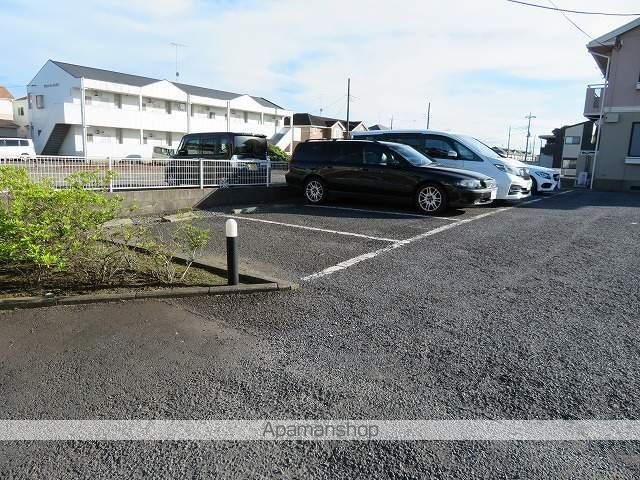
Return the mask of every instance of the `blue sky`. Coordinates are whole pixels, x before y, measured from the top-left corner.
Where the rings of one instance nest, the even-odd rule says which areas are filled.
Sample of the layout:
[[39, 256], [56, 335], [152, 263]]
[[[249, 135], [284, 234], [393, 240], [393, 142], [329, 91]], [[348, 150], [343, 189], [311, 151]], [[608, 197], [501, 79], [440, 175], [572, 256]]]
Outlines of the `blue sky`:
[[[365, 122], [389, 124], [393, 116], [394, 127], [421, 128], [425, 122], [427, 101], [432, 101], [432, 128], [470, 133], [490, 143], [505, 143], [508, 125], [521, 132], [529, 110], [537, 116], [532, 130], [537, 134], [547, 133], [554, 127], [583, 120], [581, 114], [586, 84], [600, 82], [600, 74], [584, 46], [589, 40], [557, 13], [518, 6], [502, 0], [399, 0], [395, 2], [376, 0], [327, 0], [318, 3], [301, 0], [104, 0], [97, 2], [70, 0], [53, 4], [42, 0], [3, 0], [0, 4], [3, 29], [13, 55], [0, 55], [0, 81], [16, 95], [22, 95], [28, 82], [48, 58], [74, 63], [172, 80], [175, 68], [172, 41], [188, 45], [179, 51], [181, 81], [226, 90], [262, 96], [290, 109], [344, 117], [346, 108], [346, 78], [352, 77], [352, 116]], [[632, 19], [631, 18], [571, 16], [574, 20], [596, 37]], [[603, 2], [588, 0], [555, 0], [565, 8], [603, 9]], [[608, 0], [605, 7], [611, 11], [637, 10], [636, 0]], [[524, 133], [516, 134], [514, 141], [524, 143]]]

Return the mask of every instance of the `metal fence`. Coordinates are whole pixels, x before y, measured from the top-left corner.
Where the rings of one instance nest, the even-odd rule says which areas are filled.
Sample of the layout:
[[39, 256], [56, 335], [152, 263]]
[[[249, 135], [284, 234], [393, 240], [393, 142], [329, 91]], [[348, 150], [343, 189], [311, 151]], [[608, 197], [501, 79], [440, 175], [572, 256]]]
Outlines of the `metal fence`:
[[47, 178], [58, 188], [68, 187], [70, 175], [84, 173], [92, 173], [96, 175], [91, 183], [85, 184], [86, 188], [106, 188], [110, 190], [176, 188], [183, 187], [218, 187], [248, 185], [270, 185], [272, 181], [272, 171], [276, 169], [278, 178], [283, 177], [282, 172], [287, 169], [287, 164], [282, 162], [235, 160], [115, 158], [104, 159], [79, 157], [56, 157], [38, 156], [39, 157], [0, 158], [0, 166], [7, 165], [24, 168], [28, 171], [31, 179], [37, 181]]

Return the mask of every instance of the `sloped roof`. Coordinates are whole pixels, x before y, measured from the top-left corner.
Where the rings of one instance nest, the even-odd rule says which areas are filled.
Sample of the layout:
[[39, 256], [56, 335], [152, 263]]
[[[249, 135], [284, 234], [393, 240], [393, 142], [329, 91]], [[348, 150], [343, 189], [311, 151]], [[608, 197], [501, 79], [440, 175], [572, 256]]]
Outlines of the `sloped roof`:
[[603, 54], [608, 56], [613, 48], [616, 46], [617, 38], [622, 35], [630, 31], [640, 27], [640, 16], [634, 20], [593, 40], [587, 44], [587, 48], [590, 52], [603, 75], [606, 75], [607, 63], [607, 59], [602, 56]]
[[[301, 126], [313, 126], [327, 128], [333, 127], [338, 122], [346, 131], [346, 121], [339, 119], [319, 116], [307, 113], [296, 113], [294, 116], [294, 125]], [[360, 121], [349, 121], [350, 130], [352, 130], [363, 122]]]
[[13, 95], [3, 86], [0, 86], [0, 98], [5, 99], [14, 99]]
[[372, 131], [383, 130], [389, 130], [389, 127], [387, 127], [381, 124], [375, 124], [368, 128], [369, 131], [374, 130]]
[[131, 85], [142, 87], [160, 81], [156, 79], [106, 70], [82, 66], [56, 61], [51, 61], [56, 65], [71, 75], [76, 78], [86, 78], [94, 80]]
[[614, 42], [617, 37], [623, 34], [640, 26], [640, 17], [637, 18], [622, 26], [605, 34], [604, 35], [593, 40], [587, 45], [587, 48], [592, 48], [602, 46]]
[[[71, 75], [76, 78], [86, 78], [94, 80], [131, 85], [141, 87], [162, 81], [154, 78], [128, 74], [107, 70], [55, 61], [50, 61]], [[218, 90], [175, 82], [170, 82], [178, 88], [188, 94], [209, 98], [224, 100], [232, 100], [245, 94], [242, 94]], [[249, 96], [263, 107], [283, 109], [274, 103], [261, 97], [257, 97]]]
[[283, 109], [283, 108], [276, 104], [262, 97], [252, 97], [256, 102], [265, 107]]
[[[231, 100], [243, 96], [244, 94], [235, 93], [186, 84], [171, 82], [180, 89], [189, 94], [203, 97], [224, 100]], [[269, 108], [276, 108], [281, 109], [281, 107], [261, 97], [257, 97], [249, 96], [262, 106]]]
[[214, 98], [222, 100], [232, 100], [242, 95], [240, 94], [223, 91], [185, 84], [172, 82], [177, 87], [182, 90], [186, 93], [193, 95], [210, 98]]
[[16, 128], [16, 129], [20, 126], [10, 120], [0, 119], [0, 128]]

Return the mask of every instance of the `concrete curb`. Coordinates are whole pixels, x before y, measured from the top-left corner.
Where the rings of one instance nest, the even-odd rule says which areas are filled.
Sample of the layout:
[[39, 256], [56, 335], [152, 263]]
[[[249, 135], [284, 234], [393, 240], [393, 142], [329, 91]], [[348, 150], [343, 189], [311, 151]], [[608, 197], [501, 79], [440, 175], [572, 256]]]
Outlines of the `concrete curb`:
[[[27, 308], [35, 308], [48, 306], [85, 304], [156, 298], [174, 298], [194, 296], [237, 294], [248, 294], [260, 292], [294, 290], [300, 287], [297, 284], [270, 277], [258, 272], [240, 270], [241, 285], [198, 286], [172, 287], [153, 287], [137, 292], [99, 293], [51, 297], [15, 297], [0, 299], [0, 310]], [[209, 259], [199, 259], [193, 262], [193, 266], [209, 270], [223, 277], [227, 276], [226, 266], [220, 262]], [[181, 255], [174, 255], [175, 259], [180, 262], [186, 262], [186, 258]], [[136, 245], [128, 245], [134, 249], [145, 253], [145, 249]]]
[[[294, 290], [299, 288], [298, 284], [269, 276], [260, 272], [252, 271], [244, 269], [240, 269], [239, 279], [243, 286], [259, 285], [271, 283], [277, 285], [279, 290]], [[222, 277], [226, 277], [227, 273], [226, 264], [220, 261], [209, 258], [204, 258], [200, 257], [193, 262], [192, 266], [205, 269], [217, 274]], [[128, 246], [137, 251], [148, 254], [148, 250], [133, 243], [129, 243]], [[175, 253], [173, 258], [180, 263], [187, 263], [187, 258], [179, 253]], [[210, 287], [213, 288], [222, 288], [220, 287]], [[118, 243], [113, 240], [112, 243]]]
[[0, 299], [0, 310], [24, 308], [34, 308], [61, 305], [73, 305], [110, 302], [141, 299], [162, 298], [175, 298], [193, 296], [222, 295], [229, 294], [246, 294], [271, 291], [287, 290], [284, 288], [280, 288], [277, 283], [256, 284], [231, 286], [193, 287], [171, 287], [151, 289], [132, 293], [128, 292], [116, 293], [103, 293], [54, 297], [19, 297]]
[[189, 221], [198, 219], [198, 215], [192, 211], [188, 211], [190, 212], [186, 212], [175, 214], [162, 216], [161, 219], [162, 222], [169, 222], [174, 223], [184, 221]]

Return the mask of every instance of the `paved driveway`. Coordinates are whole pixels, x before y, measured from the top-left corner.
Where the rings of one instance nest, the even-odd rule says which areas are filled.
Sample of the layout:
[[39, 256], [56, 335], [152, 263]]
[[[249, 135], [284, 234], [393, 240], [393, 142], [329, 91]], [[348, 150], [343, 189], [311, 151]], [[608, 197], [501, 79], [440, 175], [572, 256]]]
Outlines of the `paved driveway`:
[[[106, 418], [245, 419], [276, 418], [449, 419], [592, 419], [639, 418], [640, 348], [638, 322], [640, 307], [640, 195], [573, 192], [513, 208], [502, 206], [455, 212], [446, 218], [415, 217], [408, 209], [351, 205], [334, 208], [274, 206], [251, 213], [210, 212], [200, 222], [219, 230], [230, 214], [238, 218], [244, 262], [299, 281], [303, 288], [297, 292], [54, 308], [0, 313], [0, 418]], [[523, 442], [222, 443], [206, 442], [23, 443], [0, 443], [0, 477], [44, 478], [81, 476], [94, 478], [171, 477], [304, 477], [309, 475], [339, 478], [396, 476], [400, 478], [451, 477], [637, 478], [640, 473], [640, 447], [637, 443]], [[223, 254], [221, 239], [208, 250], [211, 256]]]

